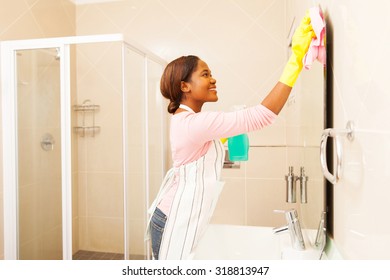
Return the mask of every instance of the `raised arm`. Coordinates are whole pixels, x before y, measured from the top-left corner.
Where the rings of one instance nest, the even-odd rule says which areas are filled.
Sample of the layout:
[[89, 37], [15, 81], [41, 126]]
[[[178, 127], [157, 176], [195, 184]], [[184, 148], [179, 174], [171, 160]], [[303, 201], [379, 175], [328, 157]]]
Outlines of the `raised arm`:
[[295, 32], [292, 39], [292, 53], [278, 82], [268, 95], [264, 99], [261, 104], [268, 108], [276, 114], [280, 112], [286, 102], [293, 87], [303, 67], [303, 63], [302, 61], [308, 49], [313, 38], [315, 38], [315, 34], [311, 25], [311, 22], [308, 11]]
[[276, 114], [279, 114], [286, 102], [292, 89], [293, 88], [281, 82], [278, 82], [271, 91], [264, 99], [261, 103], [263, 105]]

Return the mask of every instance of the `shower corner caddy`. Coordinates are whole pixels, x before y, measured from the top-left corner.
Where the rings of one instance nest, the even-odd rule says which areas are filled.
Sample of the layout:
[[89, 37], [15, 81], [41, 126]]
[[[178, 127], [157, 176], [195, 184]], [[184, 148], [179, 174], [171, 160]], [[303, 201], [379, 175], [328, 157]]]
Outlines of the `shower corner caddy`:
[[91, 100], [86, 100], [80, 105], [74, 105], [73, 108], [74, 111], [82, 113], [82, 122], [81, 126], [75, 126], [74, 129], [75, 133], [79, 134], [82, 138], [88, 135], [94, 137], [95, 137], [96, 133], [100, 132], [100, 126], [96, 126], [95, 123], [95, 113], [100, 110], [100, 106], [92, 103]]

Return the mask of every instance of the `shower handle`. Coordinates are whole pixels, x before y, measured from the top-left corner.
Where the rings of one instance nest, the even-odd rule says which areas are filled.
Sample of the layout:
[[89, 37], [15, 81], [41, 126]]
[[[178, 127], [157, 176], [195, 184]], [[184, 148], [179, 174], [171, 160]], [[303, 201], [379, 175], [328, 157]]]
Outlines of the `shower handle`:
[[41, 144], [41, 148], [46, 151], [52, 151], [54, 148], [54, 142], [55, 144], [54, 138], [51, 134], [47, 133], [42, 137], [40, 144]]
[[[333, 184], [337, 183], [339, 180], [341, 175], [342, 169], [342, 151], [340, 143], [339, 138], [338, 136], [332, 136], [331, 133], [331, 129], [326, 129], [323, 133], [321, 138], [320, 149], [320, 158], [321, 166], [323, 174], [327, 180]], [[329, 171], [327, 164], [326, 153], [326, 149], [327, 141], [329, 136], [333, 137], [334, 139], [334, 147], [336, 151], [336, 167], [334, 175]]]
[[[343, 154], [342, 145], [340, 140], [340, 136], [347, 136], [348, 140], [352, 141], [354, 138], [353, 122], [349, 121], [347, 124], [347, 128], [338, 130], [334, 129], [325, 129], [322, 134], [320, 145], [320, 158], [321, 168], [324, 175], [327, 180], [333, 184], [337, 183], [341, 177], [342, 171], [342, 165], [343, 161], [342, 160]], [[336, 166], [334, 175], [330, 173], [327, 165], [326, 152], [326, 146], [328, 137], [332, 137], [334, 140], [334, 147], [336, 154]]]

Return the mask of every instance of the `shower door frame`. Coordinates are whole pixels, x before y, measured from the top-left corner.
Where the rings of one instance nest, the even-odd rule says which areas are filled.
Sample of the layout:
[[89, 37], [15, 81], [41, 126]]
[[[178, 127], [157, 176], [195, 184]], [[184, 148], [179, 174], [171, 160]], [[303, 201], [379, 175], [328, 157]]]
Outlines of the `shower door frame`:
[[[123, 34], [106, 34], [102, 35], [78, 36], [23, 40], [5, 41], [0, 43], [1, 51], [1, 84], [3, 143], [3, 158], [4, 238], [4, 259], [18, 260], [18, 198], [17, 189], [18, 183], [17, 164], [17, 113], [16, 106], [17, 102], [16, 59], [16, 51], [52, 48], [57, 48], [61, 57], [60, 64], [61, 136], [61, 157], [62, 201], [62, 238], [63, 260], [72, 260], [72, 177], [71, 154], [71, 103], [70, 80], [70, 45], [87, 43], [124, 42]], [[126, 222], [124, 222], [124, 255], [126, 260], [128, 256], [127, 232]], [[126, 198], [126, 172], [124, 172], [124, 198]], [[126, 171], [127, 160], [125, 156], [122, 168]], [[123, 139], [124, 155], [126, 155], [125, 139]], [[123, 88], [123, 98], [125, 98], [125, 88]], [[126, 215], [126, 202], [124, 206]], [[123, 119], [125, 125], [127, 120]], [[127, 115], [123, 111], [123, 116]]]

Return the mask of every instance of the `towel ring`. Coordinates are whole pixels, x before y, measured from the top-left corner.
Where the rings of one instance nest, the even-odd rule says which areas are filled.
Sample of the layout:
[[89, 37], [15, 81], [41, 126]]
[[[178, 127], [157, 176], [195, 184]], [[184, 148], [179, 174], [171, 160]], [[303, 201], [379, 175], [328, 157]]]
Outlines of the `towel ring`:
[[[322, 171], [325, 177], [330, 183], [334, 184], [338, 182], [341, 177], [343, 164], [343, 154], [342, 145], [340, 141], [340, 136], [347, 136], [348, 141], [353, 141], [354, 137], [354, 124], [352, 121], [348, 121], [346, 129], [335, 129], [333, 128], [325, 129], [322, 134], [320, 146], [320, 159]], [[334, 148], [336, 152], [336, 166], [334, 175], [329, 172], [327, 164], [326, 155], [326, 146], [328, 137], [332, 137], [334, 141]]]

